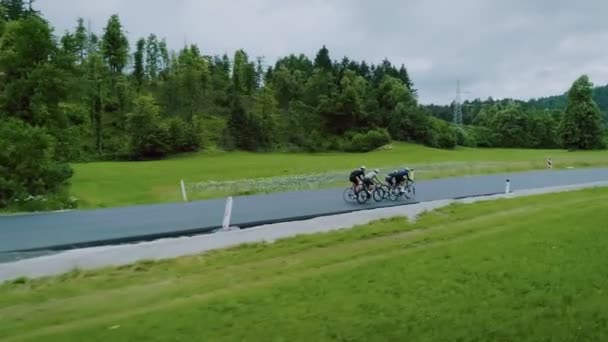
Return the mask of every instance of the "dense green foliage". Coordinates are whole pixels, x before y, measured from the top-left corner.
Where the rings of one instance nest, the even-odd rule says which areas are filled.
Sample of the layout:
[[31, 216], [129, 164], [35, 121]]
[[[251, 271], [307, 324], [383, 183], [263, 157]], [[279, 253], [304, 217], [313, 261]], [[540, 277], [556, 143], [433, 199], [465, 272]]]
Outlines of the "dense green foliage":
[[[498, 100], [492, 99], [467, 101], [463, 102], [463, 122], [468, 126], [466, 130], [470, 136], [477, 138], [477, 147], [515, 147], [540, 148], [592, 149], [604, 146], [601, 142], [603, 135], [608, 134], [608, 85], [593, 88], [586, 75], [582, 75], [573, 85], [566, 95], [553, 96], [525, 101], [513, 99], [504, 99]], [[434, 116], [448, 122], [452, 122], [453, 105], [432, 105], [422, 106]], [[569, 117], [570, 129], [576, 136], [575, 140], [584, 139], [588, 142], [573, 145], [568, 135], [564, 136], [563, 121]], [[581, 122], [579, 131], [574, 131], [572, 123], [584, 117], [588, 118], [584, 126]], [[572, 96], [573, 92], [580, 94], [581, 79], [585, 79], [584, 94]]]
[[[195, 45], [185, 46], [180, 51], [169, 51], [165, 40], [153, 34], [138, 39], [132, 52], [125, 29], [118, 15], [111, 15], [101, 33], [88, 32], [81, 19], [76, 20], [74, 29], [57, 36], [48, 22], [32, 6], [33, 1], [15, 0], [0, 0], [0, 119], [17, 119], [50, 135], [49, 149], [56, 152], [50, 158], [60, 163], [81, 161], [126, 159], [137, 160], [162, 158], [171, 154], [198, 150], [204, 147], [217, 147], [225, 150], [322, 152], [329, 151], [368, 152], [387, 144], [392, 140], [420, 143], [432, 147], [450, 149], [458, 145], [492, 147], [558, 147], [561, 141], [557, 128], [562, 115], [559, 111], [534, 110], [505, 101], [471, 103], [476, 109], [464, 117], [469, 127], [461, 129], [434, 117], [449, 119], [443, 106], [420, 106], [417, 100], [417, 92], [404, 64], [398, 67], [386, 59], [376, 65], [349, 59], [333, 60], [328, 48], [323, 46], [313, 59], [301, 54], [285, 56], [268, 65], [260, 58], [252, 58], [243, 50], [237, 50], [232, 57], [207, 55]], [[577, 148], [598, 147], [594, 141], [577, 144]], [[22, 160], [35, 157], [21, 154]], [[584, 134], [598, 135], [596, 130]]]
[[592, 149], [602, 147], [603, 143], [603, 139], [601, 121], [601, 115], [599, 109], [592, 98], [592, 85], [586, 75], [576, 80], [568, 93], [568, 103], [565, 114], [562, 119], [561, 125], [560, 129], [564, 146], [569, 149]]
[[[13, 118], [0, 121], [0, 178], [0, 207], [11, 205], [11, 201], [32, 209], [46, 209], [45, 203], [52, 206], [51, 202], [60, 205], [62, 201], [69, 200], [65, 196], [66, 185], [73, 172], [66, 163], [56, 162], [56, 156], [54, 138], [47, 133], [45, 129], [31, 126], [20, 120]], [[49, 193], [55, 196], [50, 202], [45, 196]]]

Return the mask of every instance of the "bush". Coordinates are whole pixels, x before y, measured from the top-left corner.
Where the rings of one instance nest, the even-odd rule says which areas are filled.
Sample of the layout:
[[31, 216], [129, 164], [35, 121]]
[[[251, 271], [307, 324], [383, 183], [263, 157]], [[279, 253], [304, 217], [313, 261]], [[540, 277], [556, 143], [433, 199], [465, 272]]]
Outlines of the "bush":
[[169, 130], [169, 125], [160, 118], [159, 112], [159, 108], [154, 102], [153, 98], [146, 96], [140, 96], [135, 102], [135, 107], [134, 112], [128, 115], [128, 129], [131, 140], [130, 143], [131, 152], [134, 159], [139, 159], [160, 158], [166, 156], [171, 150], [171, 136]]
[[196, 151], [202, 146], [201, 136], [201, 132], [198, 119], [197, 117], [194, 118], [192, 124], [187, 123], [179, 117], [174, 117], [167, 120], [169, 139], [169, 144], [173, 153], [188, 152]]
[[349, 146], [346, 147], [345, 150], [351, 152], [368, 152], [376, 149], [390, 143], [390, 135], [386, 129], [375, 129], [368, 132], [364, 134], [359, 133], [354, 135], [350, 140]]
[[439, 129], [438, 142], [438, 147], [440, 148], [447, 149], [451, 149], [455, 148], [457, 144], [456, 137], [453, 131], [448, 127], [442, 127]]
[[457, 146], [457, 139], [456, 135], [454, 131], [448, 123], [442, 120], [432, 117], [430, 119], [430, 131], [425, 134], [424, 144], [428, 146], [436, 148], [451, 149]]
[[[17, 201], [23, 200], [32, 196], [51, 196], [60, 194], [68, 187], [73, 171], [67, 163], [58, 161], [58, 154], [55, 150], [55, 140], [44, 129], [33, 127], [19, 120], [13, 119], [0, 121], [0, 174], [0, 207], [5, 207]], [[53, 207], [58, 209], [64, 204], [60, 201]]]
[[490, 129], [486, 127], [475, 126], [468, 128], [469, 135], [476, 141], [477, 147], [484, 147], [488, 148], [495, 147], [496, 143], [496, 134]]
[[303, 144], [302, 146], [305, 151], [310, 152], [323, 152], [329, 150], [331, 142], [318, 131], [314, 129], [308, 136], [302, 139]]
[[221, 117], [208, 115], [200, 116], [197, 121], [200, 127], [201, 131], [201, 136], [205, 139], [204, 144], [201, 141], [201, 146], [205, 145], [206, 147], [215, 146], [223, 146], [224, 142], [224, 133], [227, 126], [227, 120]]
[[477, 143], [474, 137], [468, 132], [464, 129], [464, 128], [453, 125], [452, 124], [451, 128], [453, 131], [453, 133], [456, 137], [457, 145], [467, 147], [476, 147]]

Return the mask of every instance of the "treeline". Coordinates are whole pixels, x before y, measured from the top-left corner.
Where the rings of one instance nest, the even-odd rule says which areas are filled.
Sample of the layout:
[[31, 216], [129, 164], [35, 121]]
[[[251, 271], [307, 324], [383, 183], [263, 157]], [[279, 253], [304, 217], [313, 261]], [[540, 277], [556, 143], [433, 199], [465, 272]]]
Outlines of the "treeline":
[[[504, 147], [585, 149], [604, 148], [607, 140], [606, 129], [608, 122], [608, 86], [594, 87], [585, 74], [573, 83], [572, 87], [565, 95], [553, 96], [525, 101], [514, 99], [493, 99], [464, 101], [462, 105], [464, 130], [465, 134], [459, 133], [458, 145], [475, 147]], [[434, 116], [447, 122], [453, 121], [454, 104], [446, 105], [425, 105], [424, 109]], [[581, 142], [574, 145], [568, 137], [574, 135], [581, 137]], [[572, 116], [580, 120], [575, 125], [572, 121]]]
[[[44, 197], [48, 207], [65, 206], [71, 170], [68, 163], [78, 161], [163, 158], [167, 155], [214, 147], [226, 150], [271, 151], [336, 151], [359, 152], [371, 151], [394, 140], [415, 142], [438, 148], [453, 148], [458, 144], [468, 146], [552, 147], [566, 145], [556, 132], [565, 115], [541, 110], [532, 116], [523, 109], [511, 104], [482, 105], [474, 117], [465, 119], [471, 126], [463, 130], [455, 127], [433, 107], [418, 105], [417, 92], [404, 64], [398, 67], [387, 60], [375, 64], [343, 58], [334, 61], [324, 45], [312, 59], [302, 54], [286, 56], [267, 66], [261, 57], [252, 58], [244, 50], [237, 50], [233, 56], [205, 54], [197, 45], [184, 46], [180, 51], [170, 51], [165, 40], [153, 34], [140, 38], [132, 48], [118, 16], [112, 15], [101, 32], [90, 32], [79, 18], [73, 29], [56, 36], [48, 22], [32, 6], [32, 1], [0, 0], [0, 181], [0, 207]], [[577, 148], [592, 148], [588, 143]]]

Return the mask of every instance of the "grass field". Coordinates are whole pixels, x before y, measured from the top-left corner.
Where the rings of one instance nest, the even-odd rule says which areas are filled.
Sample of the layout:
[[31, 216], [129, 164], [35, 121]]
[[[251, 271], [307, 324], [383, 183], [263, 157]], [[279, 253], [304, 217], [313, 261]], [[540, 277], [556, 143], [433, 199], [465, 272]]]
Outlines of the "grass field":
[[416, 223], [394, 218], [349, 230], [286, 239], [272, 245], [256, 244], [162, 262], [142, 262], [134, 265], [95, 271], [76, 271], [60, 277], [38, 280], [22, 279], [0, 286], [0, 341], [11, 341], [300, 341], [604, 341], [608, 339], [608, 266], [608, 237], [606, 233], [608, 189], [593, 189], [580, 191], [447, 207], [424, 215]]
[[[199, 199], [264, 191], [281, 191], [295, 189], [302, 185], [311, 188], [318, 188], [343, 185], [349, 171], [363, 164], [369, 168], [380, 167], [383, 174], [395, 167], [414, 166], [418, 167], [417, 179], [424, 179], [472, 174], [539, 169], [545, 168], [545, 158], [551, 155], [556, 168], [608, 165], [608, 151], [588, 152], [573, 152], [550, 150], [490, 149], [476, 149], [460, 148], [453, 151], [433, 149], [416, 145], [397, 143], [392, 149], [366, 153], [330, 153], [314, 154], [292, 153], [255, 153], [233, 152], [229, 153], [209, 152], [188, 155], [161, 161], [141, 162], [100, 162], [74, 165], [75, 171], [72, 189], [73, 195], [80, 199], [81, 208], [122, 206], [126, 205], [181, 201], [179, 182], [183, 178], [187, 184], [200, 184], [190, 189], [189, 199]], [[257, 184], [255, 180], [265, 177], [284, 177], [275, 181], [270, 179], [271, 187], [265, 183]], [[314, 175], [294, 180], [285, 177], [295, 175]]]

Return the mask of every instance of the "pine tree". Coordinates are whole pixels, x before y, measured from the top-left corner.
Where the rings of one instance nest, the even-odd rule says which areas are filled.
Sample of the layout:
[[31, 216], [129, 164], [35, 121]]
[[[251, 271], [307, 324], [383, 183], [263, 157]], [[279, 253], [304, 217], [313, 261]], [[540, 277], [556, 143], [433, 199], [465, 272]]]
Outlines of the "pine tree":
[[406, 86], [412, 95], [416, 96], [417, 95], [417, 91], [418, 90], [414, 89], [414, 85], [410, 78], [408, 73], [407, 70], [403, 64], [402, 64], [400, 68], [398, 73], [398, 77]]
[[136, 47], [136, 51], [133, 56], [134, 62], [134, 70], [133, 75], [139, 87], [143, 84], [145, 75], [144, 64], [144, 51], [146, 42], [144, 38], [140, 38], [137, 42]]
[[83, 18], [79, 18], [76, 30], [74, 36], [75, 43], [75, 47], [79, 57], [79, 62], [82, 64], [86, 56], [88, 41], [87, 30], [84, 25], [84, 21]]
[[121, 73], [127, 64], [128, 58], [129, 44], [122, 27], [119, 17], [116, 14], [111, 16], [104, 30], [104, 34], [102, 38], [102, 50], [104, 59], [108, 65], [112, 73]]
[[329, 51], [324, 44], [323, 46], [318, 52], [315, 59], [314, 66], [315, 68], [319, 68], [328, 72], [332, 72], [333, 68], [332, 62], [329, 55]]
[[19, 20], [23, 18], [27, 15], [27, 11], [23, 0], [0, 0], [0, 4], [5, 10], [6, 20], [11, 21]]

